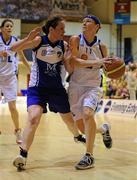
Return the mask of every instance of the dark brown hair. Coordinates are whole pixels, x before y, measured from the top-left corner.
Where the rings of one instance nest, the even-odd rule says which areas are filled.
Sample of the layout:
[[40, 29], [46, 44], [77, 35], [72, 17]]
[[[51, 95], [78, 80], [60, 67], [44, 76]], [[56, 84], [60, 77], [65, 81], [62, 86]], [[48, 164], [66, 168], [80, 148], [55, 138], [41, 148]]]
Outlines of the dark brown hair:
[[8, 22], [12, 22], [10, 23], [14, 24], [12, 20], [10, 19], [7, 19], [3, 20], [0, 26], [0, 28], [4, 27], [5, 23]]
[[59, 16], [56, 16], [49, 18], [45, 24], [42, 28], [43, 32], [48, 35], [49, 33], [49, 28], [52, 27], [55, 29], [56, 27], [59, 23], [60, 22], [64, 20], [63, 17]]

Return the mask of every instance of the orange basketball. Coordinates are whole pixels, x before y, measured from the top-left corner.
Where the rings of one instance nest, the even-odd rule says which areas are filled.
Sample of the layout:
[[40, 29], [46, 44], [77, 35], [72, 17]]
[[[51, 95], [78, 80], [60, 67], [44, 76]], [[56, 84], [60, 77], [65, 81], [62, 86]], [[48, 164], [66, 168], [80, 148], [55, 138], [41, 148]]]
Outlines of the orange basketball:
[[106, 75], [108, 77], [112, 79], [117, 79], [121, 77], [123, 74], [124, 76], [125, 70], [125, 64], [124, 60], [118, 57], [113, 57], [111, 58], [112, 62], [113, 63], [107, 64], [109, 63], [104, 63], [103, 68]]

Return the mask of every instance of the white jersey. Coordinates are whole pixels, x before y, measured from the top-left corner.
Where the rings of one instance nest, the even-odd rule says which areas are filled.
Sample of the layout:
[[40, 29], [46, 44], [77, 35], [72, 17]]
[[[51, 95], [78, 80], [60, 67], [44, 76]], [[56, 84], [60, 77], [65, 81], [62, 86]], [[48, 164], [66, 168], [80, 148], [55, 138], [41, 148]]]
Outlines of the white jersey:
[[[82, 68], [75, 68], [74, 71], [71, 76], [70, 83], [71, 84], [76, 84], [80, 86], [84, 86], [97, 87], [101, 85], [101, 79], [102, 81], [101, 75], [100, 66], [94, 66], [96, 67]], [[80, 34], [79, 53], [79, 58], [83, 58], [81, 57], [86, 56], [88, 60], [93, 60], [93, 61], [98, 58], [102, 58], [102, 54], [100, 48], [100, 40], [96, 39], [98, 38], [96, 36], [94, 40], [92, 43], [88, 44], [85, 39], [83, 35], [84, 34]]]
[[[13, 54], [6, 56], [8, 57], [0, 57], [0, 77], [8, 76], [10, 75], [14, 75], [15, 73], [15, 62], [17, 61], [16, 57], [17, 53], [11, 53]], [[17, 38], [13, 36], [11, 36], [9, 41], [7, 42], [5, 42], [1, 33], [0, 34], [0, 51], [8, 49], [9, 46], [12, 46], [10, 45], [17, 41]]]

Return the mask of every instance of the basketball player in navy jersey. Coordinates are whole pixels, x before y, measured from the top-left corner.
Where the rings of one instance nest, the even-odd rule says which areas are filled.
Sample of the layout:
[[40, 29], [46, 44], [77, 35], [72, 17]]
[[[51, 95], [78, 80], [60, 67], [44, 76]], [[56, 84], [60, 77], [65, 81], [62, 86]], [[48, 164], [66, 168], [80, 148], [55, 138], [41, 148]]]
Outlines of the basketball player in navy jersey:
[[[21, 130], [19, 124], [19, 115], [16, 107], [17, 89], [17, 80], [15, 70], [15, 62], [18, 61], [17, 53], [13, 53], [12, 55], [8, 54], [7, 55], [6, 49], [11, 45], [18, 40], [16, 37], [11, 35], [12, 33], [14, 24], [12, 20], [8, 19], [4, 19], [1, 24], [0, 41], [0, 93], [2, 92], [5, 102], [8, 102], [9, 109], [11, 114], [11, 117], [13, 121], [15, 128], [16, 141], [19, 145], [21, 142]], [[22, 51], [18, 52], [19, 58], [22, 61], [28, 69], [30, 72], [30, 68], [26, 58], [25, 57]]]
[[[98, 39], [96, 35], [101, 26], [100, 20], [96, 16], [92, 15], [88, 15], [83, 19], [83, 23], [82, 27], [83, 32], [78, 36], [72, 36], [70, 40], [70, 51], [66, 57], [70, 61], [66, 61], [69, 68], [69, 72], [71, 72], [71, 75], [69, 85], [69, 98], [71, 110], [73, 114], [73, 117], [77, 124], [80, 130], [85, 133], [86, 137], [86, 152], [82, 159], [76, 164], [75, 168], [81, 170], [90, 168], [94, 167], [93, 147], [94, 145], [95, 135], [97, 131], [96, 128], [96, 123], [94, 118], [94, 114], [103, 92], [101, 85], [101, 72], [100, 67], [105, 63], [111, 63], [108, 58], [107, 49], [105, 45]], [[98, 129], [98, 132], [102, 133], [104, 143], [107, 148], [111, 148], [112, 144], [112, 139], [109, 133], [110, 127], [106, 122], [102, 127]]]
[[79, 137], [79, 133], [77, 129], [74, 125], [74, 121], [70, 112], [70, 108], [67, 94], [62, 82], [62, 72], [64, 72], [63, 55], [68, 44], [63, 41], [63, 37], [65, 32], [65, 26], [63, 18], [56, 16], [48, 20], [43, 28], [46, 35], [39, 36], [40, 28], [35, 29], [25, 38], [12, 45], [8, 52], [21, 50], [29, 48], [33, 48], [33, 63], [31, 71], [29, 86], [27, 94], [28, 119], [27, 124], [24, 130], [23, 137], [23, 141], [20, 148], [20, 155], [15, 159], [13, 163], [16, 167], [20, 169], [25, 169], [26, 161], [29, 149], [33, 141], [35, 133], [41, 118], [43, 112], [48, 112], [46, 107], [48, 103], [49, 107], [49, 110], [55, 112], [55, 113], [59, 112], [61, 117], [75, 137]]

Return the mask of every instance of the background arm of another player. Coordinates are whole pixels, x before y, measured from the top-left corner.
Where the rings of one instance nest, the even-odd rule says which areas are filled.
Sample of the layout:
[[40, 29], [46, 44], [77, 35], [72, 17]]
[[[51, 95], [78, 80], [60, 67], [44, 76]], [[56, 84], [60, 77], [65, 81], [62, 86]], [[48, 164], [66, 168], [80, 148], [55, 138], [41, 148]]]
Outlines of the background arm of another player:
[[27, 59], [26, 58], [23, 52], [21, 51], [18, 52], [19, 58], [27, 68], [30, 74], [31, 69]]

